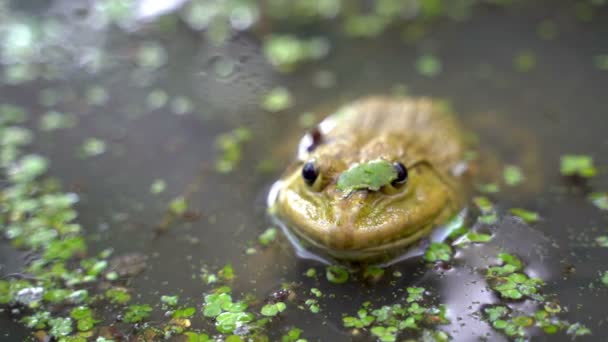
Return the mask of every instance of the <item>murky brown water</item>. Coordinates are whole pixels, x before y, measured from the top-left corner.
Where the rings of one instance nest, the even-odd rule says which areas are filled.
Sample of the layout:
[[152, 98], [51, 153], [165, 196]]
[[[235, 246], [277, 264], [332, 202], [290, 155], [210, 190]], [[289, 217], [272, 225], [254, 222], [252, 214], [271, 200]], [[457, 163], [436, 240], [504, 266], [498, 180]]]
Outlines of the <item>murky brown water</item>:
[[[567, 2], [557, 5], [492, 10], [480, 9], [469, 22], [443, 22], [418, 44], [403, 44], [396, 33], [371, 40], [334, 39], [331, 54], [322, 62], [306, 65], [289, 75], [276, 74], [265, 64], [255, 37], [243, 35], [222, 48], [212, 47], [180, 25], [174, 33], [142, 32], [128, 37], [116, 32], [89, 34], [92, 42], [105, 39], [114, 68], [92, 78], [67, 67], [66, 79], [17, 87], [0, 86], [0, 99], [24, 105], [37, 115], [43, 111], [31, 96], [46, 87], [77, 95], [72, 100], [66, 95], [56, 109], [78, 115], [78, 127], [39, 135], [34, 150], [51, 157], [51, 172], [82, 197], [79, 206], [80, 220], [97, 251], [111, 246], [117, 253], [136, 252], [149, 256], [147, 270], [132, 281], [141, 302], [157, 303], [160, 294], [177, 293], [189, 303], [199, 305], [207, 288], [199, 278], [201, 266], [212, 270], [232, 262], [238, 275], [233, 292], [252, 292], [262, 298], [289, 281], [303, 288], [316, 287], [336, 297], [323, 299], [321, 314], [295, 310], [272, 326], [277, 338], [285, 327], [297, 325], [309, 340], [349, 340], [341, 321], [342, 312], [354, 313], [363, 302], [372, 298], [378, 303], [389, 303], [409, 286], [418, 285], [434, 290], [447, 305], [452, 323], [446, 329], [458, 342], [484, 336], [499, 340], [490, 327], [473, 316], [482, 304], [497, 302], [476, 270], [489, 264], [487, 258], [501, 248], [519, 254], [529, 265], [528, 271], [548, 281], [547, 292], [554, 294], [569, 311], [562, 317], [585, 324], [594, 332], [592, 339], [608, 334], [606, 309], [608, 288], [589, 288], [606, 268], [607, 248], [589, 247], [595, 237], [608, 232], [608, 217], [589, 204], [581, 194], [566, 187], [559, 173], [559, 156], [566, 153], [591, 154], [603, 171], [608, 164], [607, 75], [593, 66], [594, 55], [608, 53], [606, 11], [596, 13], [598, 19], [586, 24], [575, 19]], [[389, 93], [401, 83], [413, 94], [448, 98], [466, 125], [480, 136], [481, 146], [496, 150], [501, 160], [517, 163], [530, 147], [510, 130], [521, 130], [534, 138], [543, 181], [540, 193], [509, 190], [492, 196], [501, 210], [516, 206], [540, 212], [543, 221], [529, 227], [506, 217], [496, 226], [496, 238], [487, 245], [462, 249], [457, 255], [453, 270], [443, 272], [428, 270], [414, 261], [393, 266], [404, 276], [372, 285], [359, 282], [335, 285], [303, 276], [308, 267], [322, 268], [314, 262], [297, 260], [285, 239], [254, 255], [245, 255], [246, 248], [270, 223], [265, 213], [265, 193], [295, 152], [295, 142], [303, 132], [296, 119], [302, 112], [327, 109], [361, 95]], [[213, 171], [216, 135], [242, 125], [251, 128], [254, 137], [244, 148], [244, 158], [234, 173], [222, 176]], [[153, 74], [137, 73], [127, 60], [133, 45], [145, 40], [163, 41], [168, 52], [168, 64]], [[168, 202], [198, 182], [189, 199], [190, 208], [201, 215], [196, 221], [176, 223], [163, 235], [154, 234], [163, 217]], [[283, 113], [268, 113], [258, 108], [258, 97], [273, 84], [286, 85], [296, 97], [295, 107]], [[145, 108], [146, 95], [154, 88], [163, 88], [170, 96], [185, 95], [193, 101], [193, 110], [178, 116], [166, 108], [150, 111]], [[430, 51], [442, 60], [442, 72], [432, 79], [418, 75], [414, 67], [417, 56]], [[80, 144], [88, 137], [99, 137], [108, 143], [107, 153], [87, 160], [77, 157]], [[90, 106], [83, 101], [84, 89], [92, 85], [104, 85], [110, 96], [106, 105]], [[514, 71], [513, 60], [522, 50], [535, 52], [538, 66], [526, 73]], [[544, 42], [535, 34], [539, 21], [550, 18], [558, 24], [557, 39]], [[313, 74], [324, 69], [335, 74], [336, 84], [327, 90], [313, 85]], [[22, 331], [4, 317], [0, 334], [6, 340], [20, 340]], [[4, 271], [13, 268], [19, 256], [3, 246], [0, 253]], [[276, 156], [278, 169], [268, 174], [255, 171], [260, 160]], [[604, 172], [589, 183], [594, 190], [608, 191], [608, 178]], [[230, 72], [218, 73], [212, 69], [220, 57], [236, 64]], [[155, 179], [166, 180], [167, 192], [151, 196], [149, 189]], [[498, 124], [495, 128], [480, 124], [479, 115], [491, 115]], [[570, 340], [565, 336], [540, 336], [534, 340]], [[577, 268], [573, 274], [562, 273], [567, 265]]]

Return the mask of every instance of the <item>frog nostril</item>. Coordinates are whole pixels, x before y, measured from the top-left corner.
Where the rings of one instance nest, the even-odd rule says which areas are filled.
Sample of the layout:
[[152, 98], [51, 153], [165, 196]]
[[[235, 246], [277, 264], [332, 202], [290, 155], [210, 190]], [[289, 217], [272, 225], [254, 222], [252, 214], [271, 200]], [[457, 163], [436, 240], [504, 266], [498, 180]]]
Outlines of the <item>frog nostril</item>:
[[316, 147], [320, 145], [323, 141], [323, 137], [321, 132], [318, 126], [315, 126], [309, 133], [311, 140], [311, 144], [307, 147], [307, 151], [310, 152], [316, 149]]
[[403, 184], [407, 181], [408, 177], [408, 171], [406, 167], [400, 162], [397, 162], [393, 164], [394, 167], [397, 172], [397, 178], [391, 183], [394, 185], [398, 185]]

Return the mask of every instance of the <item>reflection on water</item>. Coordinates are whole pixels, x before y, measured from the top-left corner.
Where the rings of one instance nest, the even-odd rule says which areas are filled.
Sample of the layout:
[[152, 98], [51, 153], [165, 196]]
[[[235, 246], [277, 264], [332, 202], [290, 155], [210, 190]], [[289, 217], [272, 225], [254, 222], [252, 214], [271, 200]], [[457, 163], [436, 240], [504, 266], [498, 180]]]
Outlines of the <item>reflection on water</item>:
[[[143, 22], [130, 35], [111, 27], [112, 22], [123, 27], [127, 21], [116, 12], [84, 10], [68, 1], [55, 1], [51, 6], [20, 17], [0, 10], [3, 37], [15, 37], [22, 47], [3, 57], [4, 85], [0, 86], [1, 102], [21, 104], [31, 112], [36, 138], [34, 150], [51, 158], [51, 173], [61, 179], [65, 187], [80, 194], [79, 220], [91, 242], [91, 254], [111, 246], [117, 254], [137, 252], [148, 256], [146, 271], [128, 284], [134, 288], [138, 302], [156, 304], [160, 295], [175, 293], [196, 307], [210, 288], [199, 279], [203, 268], [214, 271], [230, 262], [238, 276], [232, 284], [233, 293], [250, 293], [264, 299], [287, 283], [295, 287], [302, 303], [313, 286], [327, 295], [320, 300], [321, 313], [295, 309], [271, 325], [271, 339], [277, 339], [293, 325], [302, 329], [309, 340], [350, 339], [349, 330], [342, 327], [342, 313], [355, 314], [365, 300], [381, 306], [403, 297], [407, 286], [423, 286], [439, 296], [452, 323], [443, 328], [457, 341], [469, 341], [472, 337], [504, 338], [478, 317], [480, 308], [499, 301], [485, 283], [483, 271], [501, 250], [519, 255], [525, 261], [527, 274], [546, 280], [546, 293], [553, 293], [564, 309], [563, 319], [588, 325], [596, 337], [606, 334], [605, 309], [600, 305], [607, 292], [599, 281], [607, 251], [592, 244], [596, 236], [606, 235], [606, 215], [590, 205], [578, 190], [565, 186], [559, 172], [559, 156], [566, 153], [591, 153], [597, 165], [608, 165], [605, 108], [606, 75], [594, 66], [594, 56], [606, 53], [607, 21], [582, 22], [571, 15], [571, 4], [492, 10], [479, 8], [469, 21], [444, 21], [414, 43], [402, 43], [399, 31], [368, 40], [332, 38], [331, 52], [324, 60], [307, 64], [288, 74], [274, 71], [265, 59], [256, 34], [245, 32], [217, 45], [184, 23], [194, 18], [161, 17], [166, 26], [162, 31]], [[245, 253], [271, 223], [266, 216], [265, 194], [292, 157], [303, 130], [300, 121], [305, 112], [320, 120], [330, 109], [361, 95], [395, 92], [448, 98], [467, 126], [475, 130], [480, 112], [503, 118], [511, 127], [500, 126], [496, 130], [526, 129], [537, 138], [543, 185], [540, 192], [507, 189], [491, 196], [501, 212], [492, 242], [459, 249], [449, 269], [429, 268], [413, 259], [390, 267], [378, 284], [356, 279], [340, 286], [326, 282], [322, 265], [297, 258], [283, 236], [266, 248], [255, 248], [255, 254]], [[218, 174], [213, 167], [217, 154], [215, 137], [242, 125], [253, 131], [253, 138], [242, 147], [239, 165], [231, 174]], [[271, 114], [259, 108], [260, 97], [276, 84], [288, 87], [296, 100], [292, 109]], [[191, 218], [174, 220], [164, 235], [156, 232], [173, 198], [186, 195]], [[76, 127], [52, 131], [38, 131], [38, 121], [49, 109], [75, 116]], [[441, 59], [441, 70], [434, 78], [421, 75], [415, 68], [419, 56], [431, 53]], [[506, 216], [507, 208], [520, 207], [539, 212], [543, 220], [530, 226]], [[2, 245], [0, 251], [3, 276], [20, 265], [25, 257]], [[92, 137], [104, 142], [106, 151], [97, 157], [83, 158], [82, 144]], [[556, 39], [542, 40], [535, 31], [547, 17], [559, 25]], [[499, 160], [518, 163], [523, 145], [520, 150], [494, 145]], [[1, 332], [8, 340], [22, 339], [5, 310]], [[532, 50], [535, 62], [528, 72], [518, 71], [518, 55]], [[477, 132], [481, 147], [496, 140], [497, 133], [485, 128]], [[589, 183], [594, 191], [608, 191], [608, 178], [601, 174]], [[333, 87], [317, 87], [314, 75], [330, 71]], [[166, 183], [166, 191], [151, 195], [149, 187], [159, 179]], [[139, 14], [147, 18], [169, 10], [168, 6]], [[514, 305], [526, 313], [537, 309], [526, 302]], [[212, 325], [193, 319], [193, 325], [214, 331]], [[319, 34], [320, 28], [306, 27], [302, 35]], [[40, 38], [49, 44], [32, 50]], [[320, 276], [304, 276], [313, 267]], [[550, 340], [570, 340], [561, 333]], [[260, 167], [262, 161], [270, 161], [269, 168]], [[23, 61], [36, 68], [23, 68]], [[26, 26], [8, 24], [22, 21]]]

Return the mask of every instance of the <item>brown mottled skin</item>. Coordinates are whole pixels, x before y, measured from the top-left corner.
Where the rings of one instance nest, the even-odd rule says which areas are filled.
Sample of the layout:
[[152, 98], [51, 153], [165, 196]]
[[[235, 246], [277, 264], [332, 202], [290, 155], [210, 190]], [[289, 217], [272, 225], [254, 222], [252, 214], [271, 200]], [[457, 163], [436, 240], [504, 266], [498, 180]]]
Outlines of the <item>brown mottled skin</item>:
[[[272, 210], [298, 237], [335, 258], [358, 261], [369, 260], [394, 255], [429, 234], [433, 227], [445, 222], [462, 208], [462, 189], [453, 170], [462, 161], [465, 148], [461, 132], [452, 115], [443, 103], [428, 98], [378, 97], [363, 98], [343, 107], [320, 124], [321, 143], [309, 152], [301, 148], [298, 160], [289, 168], [282, 179], [277, 197]], [[379, 159], [401, 163], [408, 168], [409, 176], [406, 184], [398, 186], [386, 185], [380, 191], [360, 190], [347, 195], [335, 188], [340, 174], [355, 164]], [[312, 160], [319, 171], [319, 176], [312, 186], [305, 183], [301, 175], [302, 165]]]

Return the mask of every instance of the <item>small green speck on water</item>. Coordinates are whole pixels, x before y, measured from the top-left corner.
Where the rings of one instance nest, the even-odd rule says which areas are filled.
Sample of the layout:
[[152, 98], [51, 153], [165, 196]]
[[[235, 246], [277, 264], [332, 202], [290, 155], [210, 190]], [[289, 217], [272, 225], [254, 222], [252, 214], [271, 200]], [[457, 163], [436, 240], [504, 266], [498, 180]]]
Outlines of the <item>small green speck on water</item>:
[[388, 327], [378, 326], [374, 326], [370, 331], [374, 336], [378, 337], [378, 339], [382, 342], [391, 342], [396, 341], [398, 329], [397, 328], [393, 326]]
[[488, 317], [490, 321], [490, 322], [494, 322], [501, 318], [505, 317], [508, 314], [509, 310], [504, 306], [492, 306], [494, 307], [489, 307], [484, 309], [484, 311]]
[[500, 188], [498, 184], [494, 183], [490, 183], [486, 184], [476, 184], [476, 187], [481, 193], [490, 194], [498, 193], [500, 190]]
[[424, 296], [425, 289], [421, 287], [409, 287], [407, 288], [408, 296], [406, 300], [408, 303], [421, 301], [423, 298], [423, 294]]
[[449, 239], [454, 240], [455, 240], [463, 236], [464, 236], [470, 232], [470, 228], [466, 226], [461, 226], [453, 230], [451, 230], [449, 237]]
[[21, 107], [15, 105], [9, 104], [0, 104], [0, 126], [1, 124], [3, 129], [5, 124], [19, 124], [24, 122], [27, 120], [28, 116], [25, 110]]
[[303, 332], [304, 331], [298, 328], [291, 328], [286, 334], [281, 337], [281, 342], [294, 342], [301, 341], [300, 338]]
[[146, 103], [147, 107], [151, 110], [157, 110], [163, 107], [167, 104], [169, 99], [169, 95], [164, 91], [160, 89], [153, 89], [148, 95], [146, 99]]
[[264, 158], [266, 159], [261, 159], [256, 166], [256, 171], [263, 173], [269, 174], [274, 172], [275, 171], [276, 171], [278, 165], [276, 160], [271, 158]]
[[315, 299], [308, 299], [305, 301], [305, 305], [308, 306], [310, 312], [316, 314], [320, 312], [320, 307], [317, 300]]
[[606, 286], [608, 287], [608, 271], [605, 271], [602, 276], [601, 279], [602, 283]]
[[237, 328], [241, 326], [254, 320], [254, 315], [250, 313], [244, 312], [223, 312], [216, 317], [216, 327], [219, 332], [225, 334], [234, 332]]
[[301, 114], [298, 118], [298, 122], [301, 127], [306, 128], [310, 128], [314, 126], [317, 120], [315, 114], [310, 112], [308, 112]]
[[263, 233], [258, 236], [258, 240], [261, 245], [264, 246], [268, 246], [273, 242], [274, 242], [277, 236], [277, 229], [273, 227], [269, 227], [271, 228], [266, 229]]
[[597, 170], [594, 165], [593, 158], [587, 155], [562, 155], [560, 163], [560, 171], [562, 175], [567, 176], [579, 176], [587, 178], [593, 177], [597, 174]]
[[235, 279], [236, 277], [233, 266], [231, 264], [227, 264], [218, 272], [218, 276], [225, 281], [231, 281]]
[[490, 234], [481, 233], [473, 231], [469, 231], [458, 241], [456, 242], [459, 244], [463, 244], [468, 242], [477, 243], [484, 243], [489, 241], [492, 239], [492, 235]]
[[287, 88], [283, 87], [275, 87], [268, 92], [262, 99], [261, 103], [261, 107], [265, 110], [269, 112], [279, 112], [285, 110], [289, 108], [293, 105], [293, 97]]
[[71, 310], [70, 317], [77, 321], [77, 329], [80, 331], [88, 331], [92, 330], [94, 326], [98, 321], [93, 318], [92, 312], [90, 308], [84, 306], [80, 306], [75, 308]]
[[166, 188], [166, 183], [164, 180], [160, 179], [157, 179], [153, 181], [153, 182], [150, 186], [150, 193], [154, 194], [158, 194], [164, 192]]
[[521, 168], [518, 166], [513, 165], [509, 165], [504, 168], [503, 175], [503, 176], [505, 183], [509, 186], [516, 186], [520, 184], [524, 181], [525, 177], [523, 175]]
[[316, 275], [316, 269], [312, 268], [309, 268], [305, 273], [306, 276], [310, 278], [314, 278]]
[[347, 16], [344, 22], [344, 31], [348, 36], [366, 38], [375, 37], [381, 34], [385, 29], [388, 24], [388, 19], [380, 15], [372, 14], [367, 15], [359, 14], [357, 15], [351, 15]]
[[600, 236], [596, 237], [595, 241], [599, 247], [604, 247], [608, 248], [608, 235], [602, 235], [604, 236]]
[[174, 296], [162, 295], [160, 299], [162, 303], [166, 304], [168, 306], [176, 306], [178, 302], [179, 297], [178, 296]]
[[509, 210], [511, 214], [512, 214], [522, 219], [524, 222], [529, 223], [533, 223], [537, 222], [540, 218], [539, 214], [535, 212], [520, 208], [513, 208]]
[[192, 317], [196, 312], [196, 308], [192, 307], [184, 307], [186, 308], [181, 308], [174, 311], [173, 311], [172, 315], [171, 315], [173, 319], [186, 319]]
[[219, 135], [216, 139], [215, 144], [221, 155], [217, 159], [215, 165], [216, 171], [220, 173], [229, 173], [233, 171], [240, 161], [242, 157], [242, 149], [243, 143], [250, 140], [252, 136], [251, 131], [245, 127], [239, 127], [230, 132]]
[[80, 155], [83, 157], [92, 157], [97, 156], [103, 154], [106, 150], [106, 144], [103, 140], [96, 138], [87, 138], [83, 143], [80, 149]]
[[326, 279], [332, 283], [339, 284], [345, 283], [347, 280], [348, 282], [349, 274], [349, 273], [347, 269], [341, 266], [337, 265], [331, 265], [326, 268]]
[[442, 66], [441, 62], [437, 57], [433, 55], [427, 54], [428, 55], [423, 55], [418, 58], [416, 62], [416, 69], [418, 72], [420, 74], [427, 77], [433, 77], [438, 75], [442, 70]]
[[286, 304], [282, 302], [276, 302], [278, 303], [273, 303], [264, 305], [261, 310], [260, 312], [262, 315], [272, 317], [277, 315], [281, 312], [283, 312], [286, 308]]
[[204, 333], [190, 332], [183, 333], [187, 338], [186, 342], [212, 342], [216, 340], [211, 339], [208, 335]]
[[59, 338], [70, 335], [72, 332], [72, 319], [68, 317], [69, 318], [63, 318], [59, 317], [50, 319], [48, 323], [50, 327], [49, 334], [54, 337]]
[[363, 277], [375, 280], [380, 279], [384, 274], [385, 273], [385, 269], [380, 267], [374, 266], [366, 266], [364, 270]]
[[597, 55], [593, 57], [594, 64], [596, 68], [602, 71], [608, 71], [608, 54], [604, 54], [600, 55]]
[[164, 65], [168, 59], [166, 50], [164, 48], [160, 43], [156, 42], [144, 42], [139, 46], [136, 57], [136, 62], [140, 67], [148, 69], [156, 69]]
[[55, 111], [46, 112], [40, 119], [38, 125], [41, 131], [53, 131], [55, 130], [71, 128], [75, 126], [77, 122], [77, 118], [70, 114], [66, 114]]
[[175, 215], [182, 215], [186, 212], [188, 208], [188, 204], [187, 200], [183, 197], [180, 197], [182, 196], [174, 198], [169, 204], [169, 208], [168, 206], [169, 211]]
[[473, 198], [475, 205], [479, 208], [482, 213], [486, 214], [491, 212], [494, 211], [494, 207], [490, 200], [486, 197], [480, 196]]
[[521, 72], [528, 72], [532, 70], [536, 67], [537, 63], [537, 58], [535, 53], [531, 51], [523, 51], [516, 56], [514, 61], [515, 69]]
[[596, 193], [591, 193], [588, 197], [589, 200], [598, 208], [602, 210], [608, 211], [608, 192], [594, 192]]
[[174, 114], [178, 115], [182, 115], [193, 111], [194, 109], [194, 105], [191, 99], [185, 96], [176, 96], [171, 100], [170, 105], [171, 110]]
[[127, 310], [124, 315], [123, 320], [127, 323], [137, 323], [142, 321], [148, 317], [153, 309], [148, 305], [134, 305], [127, 306]]
[[424, 259], [429, 262], [444, 261], [446, 262], [451, 260], [452, 250], [451, 246], [444, 243], [434, 242], [429, 245], [424, 255]]
[[100, 86], [92, 86], [87, 89], [85, 95], [88, 104], [96, 106], [101, 106], [107, 103], [109, 99], [109, 95], [107, 91], [104, 87]]
[[327, 55], [330, 45], [327, 39], [319, 37], [307, 39], [300, 39], [292, 35], [275, 34], [265, 37], [263, 49], [266, 57], [273, 66], [280, 71], [285, 72], [289, 72], [294, 70], [296, 66], [305, 61], [319, 59]]
[[576, 337], [588, 335], [591, 335], [591, 330], [579, 323], [575, 323], [571, 325], [567, 329], [566, 333], [571, 336]]
[[554, 21], [548, 20], [543, 20], [538, 24], [537, 29], [537, 34], [541, 39], [546, 40], [552, 40], [556, 38], [558, 33], [557, 26]]
[[130, 301], [131, 300], [131, 296], [125, 289], [119, 288], [111, 288], [113, 289], [108, 289], [105, 294], [106, 298], [112, 303], [119, 304], [124, 304]]
[[494, 224], [498, 221], [498, 218], [496, 214], [494, 213], [490, 214], [483, 215], [478, 218], [479, 222], [485, 224], [489, 225]]

